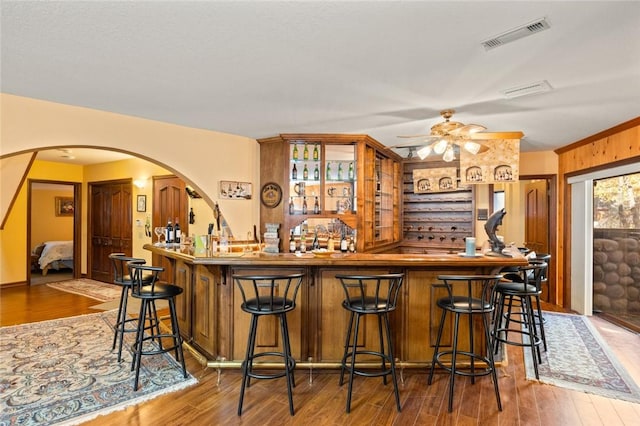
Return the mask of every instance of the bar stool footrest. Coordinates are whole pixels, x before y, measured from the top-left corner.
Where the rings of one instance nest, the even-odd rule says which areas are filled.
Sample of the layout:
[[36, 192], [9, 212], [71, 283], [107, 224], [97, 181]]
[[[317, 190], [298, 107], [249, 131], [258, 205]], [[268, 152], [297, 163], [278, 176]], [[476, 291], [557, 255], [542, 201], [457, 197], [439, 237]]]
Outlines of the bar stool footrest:
[[522, 330], [502, 328], [499, 328], [491, 332], [494, 339], [494, 341], [500, 342], [514, 346], [525, 347], [531, 347], [531, 342], [527, 343], [516, 341], [510, 340], [505, 337], [499, 337], [501, 333], [505, 333], [507, 337], [509, 333], [515, 333], [519, 334], [523, 336], [533, 337], [533, 346], [539, 346], [542, 342], [541, 338], [537, 335], [533, 335], [527, 330]]
[[[363, 350], [361, 351], [356, 351], [355, 355], [369, 355], [379, 357], [381, 361], [383, 360], [389, 364], [389, 368], [382, 370], [378, 369], [377, 371], [374, 366], [370, 369], [364, 370], [356, 368], [353, 369], [353, 374], [356, 375], [366, 377], [381, 377], [389, 375], [393, 373], [391, 366], [393, 362], [389, 355], [374, 351]], [[351, 371], [351, 365], [347, 360], [354, 356], [353, 352], [348, 352], [343, 359], [343, 366], [346, 371]]]
[[[460, 376], [475, 377], [490, 375], [494, 370], [491, 366], [490, 358], [478, 354], [465, 351], [456, 351], [456, 359], [460, 356], [465, 356], [481, 362], [487, 365], [481, 367], [475, 366], [473, 372], [464, 370], [457, 368], [454, 371], [453, 366], [445, 364], [444, 361], [440, 360], [440, 357], [446, 355], [452, 355], [454, 351], [444, 351], [436, 354], [435, 360], [438, 365], [441, 368], [450, 373], [453, 371], [453, 373]], [[455, 363], [459, 363], [458, 358]]]
[[[252, 370], [247, 370], [247, 376], [256, 379], [274, 379], [284, 377], [286, 377], [287, 371], [293, 372], [296, 366], [295, 358], [286, 356], [283, 352], [264, 352], [255, 354], [248, 360], [242, 362], [241, 366], [242, 370], [247, 369], [248, 364]], [[273, 373], [258, 373], [251, 371], [255, 368], [259, 369], [263, 368], [266, 370], [274, 369], [271, 367], [262, 367], [260, 364], [254, 365], [253, 362], [256, 358], [265, 357], [267, 356], [276, 356], [287, 360], [287, 365], [283, 364], [285, 370], [280, 371]]]

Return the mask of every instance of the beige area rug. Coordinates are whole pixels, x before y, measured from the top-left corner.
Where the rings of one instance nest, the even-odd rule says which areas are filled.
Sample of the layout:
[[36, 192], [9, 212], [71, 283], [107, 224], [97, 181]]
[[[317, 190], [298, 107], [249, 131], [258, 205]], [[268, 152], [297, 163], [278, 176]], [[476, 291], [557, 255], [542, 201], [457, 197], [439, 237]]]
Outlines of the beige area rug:
[[[103, 302], [114, 300], [119, 300], [121, 292], [121, 287], [116, 285], [88, 279], [74, 279], [72, 280], [49, 283], [45, 284], [52, 288], [63, 291], [84, 296]], [[118, 307], [117, 302], [115, 308]]]

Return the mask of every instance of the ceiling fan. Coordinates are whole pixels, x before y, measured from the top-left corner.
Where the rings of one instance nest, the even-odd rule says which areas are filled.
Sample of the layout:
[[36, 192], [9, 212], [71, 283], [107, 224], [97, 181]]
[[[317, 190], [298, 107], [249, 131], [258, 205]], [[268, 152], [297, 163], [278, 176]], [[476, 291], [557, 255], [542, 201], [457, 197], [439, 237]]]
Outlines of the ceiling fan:
[[421, 140], [391, 146], [390, 149], [401, 148], [409, 148], [409, 159], [415, 152], [422, 160], [432, 153], [443, 156], [442, 158], [446, 163], [455, 160], [455, 145], [474, 155], [486, 151], [490, 148], [478, 141], [497, 139], [522, 139], [523, 132], [484, 132], [486, 127], [476, 124], [465, 124], [450, 120], [455, 112], [452, 108], [439, 112], [445, 121], [432, 125], [430, 134], [398, 136], [400, 138], [420, 139]]

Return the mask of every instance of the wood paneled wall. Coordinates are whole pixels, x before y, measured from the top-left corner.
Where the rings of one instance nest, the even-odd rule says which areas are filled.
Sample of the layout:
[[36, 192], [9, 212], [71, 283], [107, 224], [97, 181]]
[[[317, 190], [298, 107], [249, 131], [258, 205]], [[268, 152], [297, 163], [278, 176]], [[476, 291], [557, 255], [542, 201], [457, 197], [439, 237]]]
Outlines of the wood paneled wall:
[[570, 306], [571, 283], [570, 278], [570, 265], [568, 261], [571, 255], [571, 248], [568, 243], [571, 239], [571, 217], [570, 188], [566, 181], [568, 177], [633, 162], [640, 161], [640, 116], [631, 120], [557, 150], [559, 166], [558, 172], [560, 187], [558, 202], [558, 235], [562, 236], [558, 240], [557, 254], [558, 260], [558, 271], [557, 276], [558, 288], [562, 289], [562, 294], [558, 294], [558, 304], [565, 307]]

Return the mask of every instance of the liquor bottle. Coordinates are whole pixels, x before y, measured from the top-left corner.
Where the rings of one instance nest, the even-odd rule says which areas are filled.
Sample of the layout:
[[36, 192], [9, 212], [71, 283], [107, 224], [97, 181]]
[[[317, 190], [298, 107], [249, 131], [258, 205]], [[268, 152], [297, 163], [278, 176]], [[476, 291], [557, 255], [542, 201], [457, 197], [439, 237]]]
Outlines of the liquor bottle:
[[314, 237], [314, 239], [312, 243], [312, 250], [319, 250], [320, 248], [320, 246], [318, 238], [317, 232], [316, 230]]
[[314, 146], [313, 156], [313, 160], [316, 161], [318, 161], [319, 157], [319, 153], [318, 146], [316, 143]]
[[327, 250], [330, 251], [334, 251], [335, 249], [335, 242], [333, 238], [333, 234], [330, 233], [327, 242]]
[[178, 218], [176, 217], [174, 229], [174, 237], [175, 243], [179, 244], [181, 241], [181, 229], [178, 220]]
[[355, 246], [355, 242], [353, 236], [350, 239], [348, 247], [348, 251], [352, 253], [354, 253], [356, 251]]
[[319, 200], [317, 196], [316, 195], [315, 199], [313, 211], [314, 214], [319, 214], [320, 212]]
[[294, 144], [293, 152], [292, 156], [293, 160], [298, 160], [298, 151], [297, 144]]
[[303, 231], [301, 232], [300, 241], [300, 251], [301, 253], [305, 253], [306, 251], [306, 238], [305, 234], [307, 234]]
[[292, 180], [297, 180], [297, 171], [296, 164], [293, 165], [292, 174]]
[[348, 250], [348, 244], [344, 230], [343, 229], [340, 244], [340, 251], [343, 252], [347, 252]]
[[302, 214], [307, 214], [308, 209], [307, 204], [306, 197], [307, 196], [303, 197], [302, 212]]
[[331, 178], [331, 168], [330, 163], [327, 163], [326, 174], [326, 180], [330, 180]]
[[296, 251], [296, 244], [293, 230], [291, 230], [289, 244], [289, 251], [292, 252], [292, 253]]
[[307, 161], [309, 158], [309, 152], [308, 147], [306, 142], [304, 145], [303, 158], [303, 160]]
[[317, 181], [319, 180], [319, 166], [317, 163], [314, 170], [314, 180]]
[[306, 163], [305, 163], [303, 171], [303, 180], [308, 180], [308, 169]]
[[292, 215], [294, 214], [295, 207], [294, 204], [293, 197], [291, 197], [289, 203], [289, 214]]
[[352, 161], [349, 165], [348, 172], [348, 178], [349, 180], [353, 180], [354, 178], [354, 167]]
[[342, 163], [339, 163], [338, 170], [338, 175], [337, 180], [342, 180], [342, 174], [343, 170], [342, 167]]
[[166, 243], [173, 243], [174, 233], [174, 232], [171, 220], [169, 218], [168, 223], [166, 229]]

